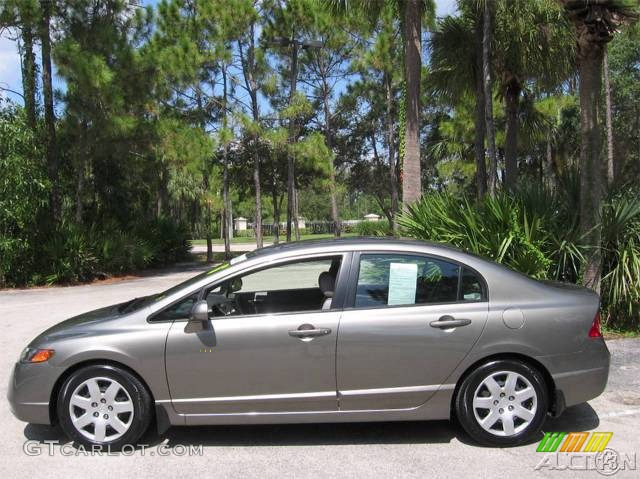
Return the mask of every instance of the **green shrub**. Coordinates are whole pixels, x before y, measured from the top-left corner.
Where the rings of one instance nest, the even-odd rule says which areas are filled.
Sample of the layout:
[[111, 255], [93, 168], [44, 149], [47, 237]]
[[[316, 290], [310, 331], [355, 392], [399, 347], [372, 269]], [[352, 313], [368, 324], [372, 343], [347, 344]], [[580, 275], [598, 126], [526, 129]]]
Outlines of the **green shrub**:
[[34, 237], [41, 226], [40, 217], [48, 202], [49, 188], [45, 164], [41, 158], [41, 143], [27, 124], [23, 109], [0, 103], [0, 287], [27, 283], [34, 271], [35, 245]]
[[254, 231], [250, 229], [246, 229], [248, 230], [243, 230], [235, 231], [234, 233], [234, 237], [241, 238], [247, 238], [254, 237]]
[[168, 218], [161, 218], [141, 226], [136, 233], [143, 239], [153, 252], [152, 258], [151, 256], [149, 263], [156, 266], [171, 264], [186, 259], [190, 250], [189, 233], [187, 228]]
[[54, 231], [44, 243], [41, 250], [42, 269], [41, 270], [44, 280], [47, 284], [76, 282], [89, 279], [93, 276], [95, 267], [97, 262], [85, 233], [74, 225], [64, 224]]
[[388, 221], [384, 220], [379, 221], [365, 221], [361, 222], [356, 225], [356, 231], [358, 235], [363, 236], [385, 236], [390, 235], [390, 229]]
[[[525, 206], [525, 200], [504, 194], [500, 194], [494, 197], [486, 196], [483, 201], [476, 203], [465, 197], [459, 199], [445, 193], [438, 193], [425, 196], [422, 201], [410, 207], [407, 214], [401, 216], [399, 222], [409, 236], [431, 241], [447, 243], [504, 264], [514, 269], [536, 278], [544, 278], [555, 277], [552, 258], [560, 255], [553, 238], [552, 223], [549, 217], [551, 213], [542, 214], [540, 210], [531, 206]], [[575, 244], [570, 247], [579, 251]], [[560, 276], [565, 271], [556, 271]]]
[[[579, 207], [578, 184], [573, 174], [563, 178], [556, 193], [537, 186], [524, 186], [511, 195], [502, 193], [477, 202], [465, 197], [459, 198], [446, 193], [432, 193], [424, 196], [421, 201], [409, 207], [408, 212], [400, 217], [399, 222], [408, 236], [430, 241], [446, 243], [496, 261], [535, 278], [578, 282], [585, 257], [579, 230]], [[640, 311], [640, 196], [635, 190], [614, 195], [606, 201], [603, 210], [602, 236], [603, 278], [601, 290], [601, 303], [610, 325], [614, 327], [638, 328]]]
[[637, 329], [640, 325], [640, 196], [637, 191], [631, 190], [611, 197], [606, 201], [603, 209], [602, 250], [603, 259], [602, 300], [606, 315], [607, 322], [619, 327], [633, 328]]
[[90, 232], [91, 240], [96, 256], [98, 259], [97, 272], [109, 274], [112, 273], [121, 273], [137, 269], [141, 269], [150, 265], [154, 258], [155, 252], [153, 246], [144, 239], [134, 234], [123, 231], [114, 225], [109, 225], [105, 228], [101, 228], [95, 225]]
[[33, 269], [33, 253], [31, 248], [31, 244], [28, 240], [20, 238], [13, 238], [5, 236], [0, 236], [0, 287], [4, 287], [8, 285], [25, 284], [29, 282]]

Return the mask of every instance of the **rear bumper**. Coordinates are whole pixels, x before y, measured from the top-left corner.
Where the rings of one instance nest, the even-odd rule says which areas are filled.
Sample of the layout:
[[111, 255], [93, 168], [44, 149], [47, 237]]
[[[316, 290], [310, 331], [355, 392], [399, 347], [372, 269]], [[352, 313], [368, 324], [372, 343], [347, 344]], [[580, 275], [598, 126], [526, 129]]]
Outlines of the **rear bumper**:
[[564, 398], [564, 403], [566, 407], [582, 403], [599, 396], [604, 390], [608, 381], [610, 361], [610, 354], [603, 339], [591, 339], [580, 353], [576, 353], [548, 356], [538, 358], [548, 369], [555, 383], [556, 395]]
[[7, 396], [11, 411], [18, 420], [34, 424], [51, 424], [49, 400], [57, 375], [52, 374], [52, 369], [47, 363], [33, 364], [15, 363], [11, 376]]

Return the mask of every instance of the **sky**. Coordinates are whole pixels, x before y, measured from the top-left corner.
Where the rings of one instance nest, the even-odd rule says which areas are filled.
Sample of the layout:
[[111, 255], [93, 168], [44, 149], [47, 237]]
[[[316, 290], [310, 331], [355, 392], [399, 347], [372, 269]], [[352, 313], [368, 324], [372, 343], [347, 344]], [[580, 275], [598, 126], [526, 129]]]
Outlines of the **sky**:
[[[4, 30], [0, 35], [0, 89], [10, 89], [22, 93], [21, 79], [20, 60], [17, 49], [17, 45], [15, 41], [11, 40], [12, 32]], [[455, 4], [456, 0], [436, 0], [436, 14], [438, 18], [453, 13], [456, 9]], [[22, 103], [21, 96], [0, 90], [0, 98], [7, 97], [16, 102]], [[154, 5], [158, 3], [158, 0], [141, 0], [142, 5]], [[54, 73], [54, 88], [59, 88], [64, 86], [61, 81], [56, 81], [55, 72]]]

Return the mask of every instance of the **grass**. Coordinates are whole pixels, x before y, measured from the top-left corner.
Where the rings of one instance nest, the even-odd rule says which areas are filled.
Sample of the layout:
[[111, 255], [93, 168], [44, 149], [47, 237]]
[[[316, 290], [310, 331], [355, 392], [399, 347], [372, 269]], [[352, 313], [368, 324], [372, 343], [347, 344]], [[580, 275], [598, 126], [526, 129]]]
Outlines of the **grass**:
[[[320, 239], [324, 239], [333, 238], [333, 234], [307, 234], [305, 235], [301, 235], [301, 240]], [[234, 237], [230, 241], [235, 244], [240, 244], [255, 243], [255, 237]], [[206, 239], [193, 239], [191, 241], [193, 245], [206, 245]], [[271, 243], [275, 240], [273, 236], [265, 236], [263, 239], [264, 243]], [[211, 243], [220, 245], [225, 242], [219, 238], [214, 238]], [[357, 236], [357, 233], [343, 233], [341, 237], [352, 237]], [[280, 235], [280, 241], [284, 242], [284, 236]]]
[[602, 332], [605, 338], [608, 339], [631, 338], [635, 338], [640, 336], [640, 331], [636, 330], [629, 330], [607, 327], [609, 326], [602, 324]]

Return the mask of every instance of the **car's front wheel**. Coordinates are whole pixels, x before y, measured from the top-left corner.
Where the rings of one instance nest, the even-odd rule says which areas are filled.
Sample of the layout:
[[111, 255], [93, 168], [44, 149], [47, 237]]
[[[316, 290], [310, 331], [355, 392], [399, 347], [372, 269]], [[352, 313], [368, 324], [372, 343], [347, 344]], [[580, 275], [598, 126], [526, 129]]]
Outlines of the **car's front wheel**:
[[538, 370], [525, 363], [514, 360], [493, 360], [481, 365], [465, 378], [459, 387], [455, 402], [455, 411], [457, 419], [468, 434], [479, 443], [487, 445], [510, 446], [528, 442], [536, 438], [543, 424], [548, 408], [548, 395], [544, 377]]
[[57, 413], [60, 426], [67, 435], [76, 442], [88, 446], [104, 446], [117, 450], [128, 444], [135, 445], [150, 424], [152, 412], [150, 394], [138, 378], [126, 370], [110, 365], [91, 365], [77, 370], [68, 377], [60, 390], [57, 402]]

